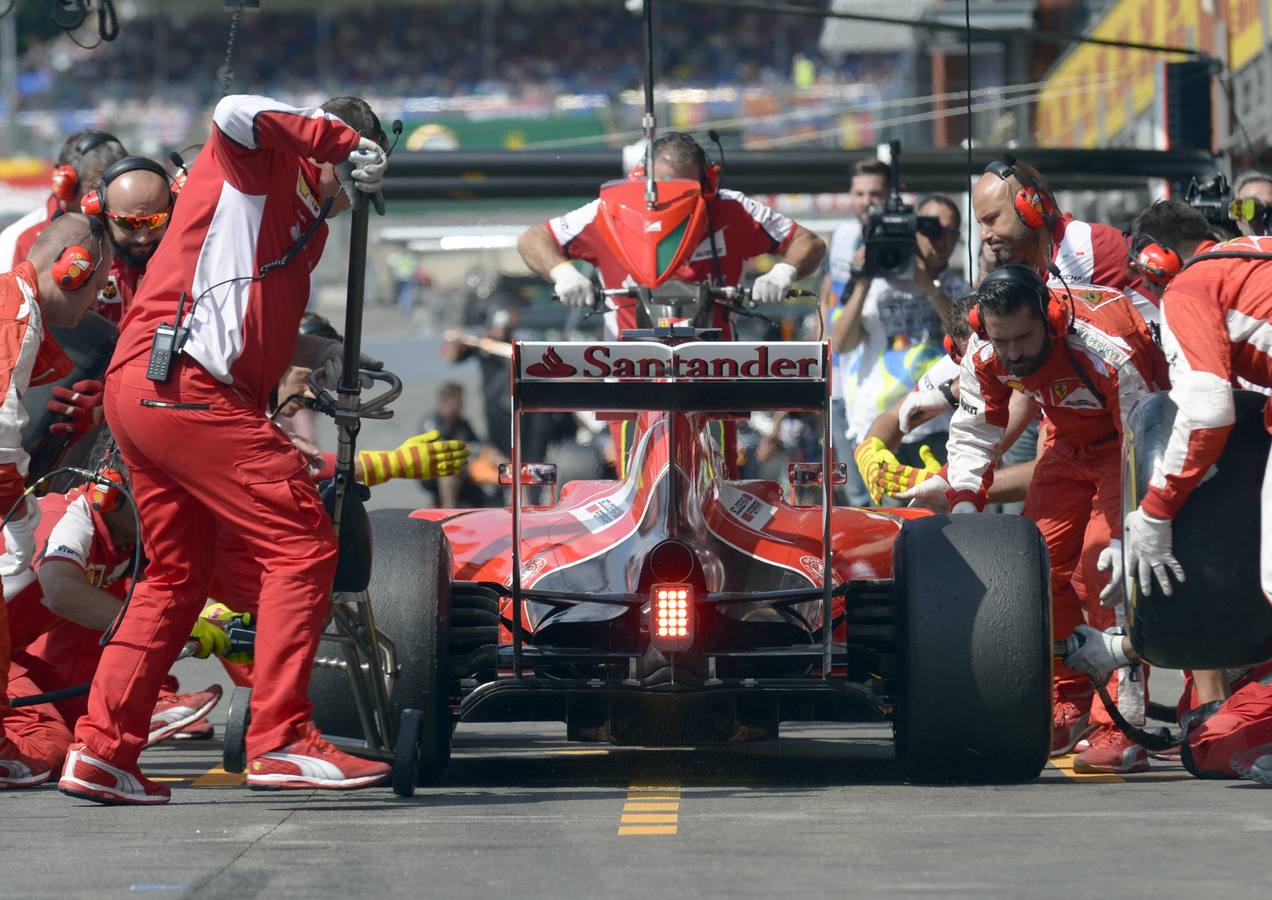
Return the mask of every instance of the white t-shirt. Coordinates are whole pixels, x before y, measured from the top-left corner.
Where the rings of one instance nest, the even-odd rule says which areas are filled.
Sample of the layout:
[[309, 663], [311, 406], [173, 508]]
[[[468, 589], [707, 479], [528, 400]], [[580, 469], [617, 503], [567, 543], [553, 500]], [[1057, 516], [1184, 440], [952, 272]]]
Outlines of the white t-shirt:
[[[858, 347], [841, 357], [839, 374], [844, 393], [849, 438], [858, 441], [863, 438], [876, 418], [917, 384], [922, 375], [944, 355], [942, 322], [934, 306], [912, 281], [877, 277], [871, 284], [862, 309], [863, 340]], [[926, 423], [905, 436], [903, 443], [917, 442], [936, 432], [948, 430], [949, 415], [945, 414]], [[971, 290], [960, 276], [947, 269], [938, 278], [943, 293], [952, 300]]]
[[[831, 281], [831, 290], [836, 298], [841, 297], [851, 278], [852, 260], [862, 241], [862, 225], [859, 219], [853, 218], [837, 226], [832, 233], [826, 259], [827, 270]], [[843, 399], [843, 388], [838, 373], [842, 361], [841, 354], [832, 354], [832, 369], [837, 373], [832, 382], [832, 399]], [[835, 305], [830, 309], [825, 327], [827, 336], [833, 327], [835, 320], [842, 314], [843, 306]]]

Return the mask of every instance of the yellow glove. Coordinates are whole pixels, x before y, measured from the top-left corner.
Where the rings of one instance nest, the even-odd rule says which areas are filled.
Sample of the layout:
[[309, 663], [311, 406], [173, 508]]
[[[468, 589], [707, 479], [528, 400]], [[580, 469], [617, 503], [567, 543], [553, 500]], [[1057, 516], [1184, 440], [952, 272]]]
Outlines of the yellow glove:
[[[248, 629], [255, 623], [252, 613], [239, 613], [218, 602], [210, 605], [204, 609], [199, 621], [211, 623], [224, 633], [230, 626], [241, 626]], [[253, 662], [254, 656], [251, 643], [246, 650], [241, 648], [236, 652], [234, 643], [229, 642], [227, 633], [227, 642], [223, 649], [216, 651], [216, 655], [220, 656], [228, 662], [240, 664], [248, 664]]]
[[885, 463], [880, 470], [878, 477], [884, 494], [894, 496], [908, 490], [938, 474], [943, 467], [928, 445], [922, 445], [919, 451], [920, 456], [924, 463], [922, 469], [898, 463]]
[[196, 658], [205, 659], [212, 655], [222, 656], [229, 650], [229, 638], [225, 631], [218, 625], [201, 617], [196, 622], [190, 634], [190, 640], [195, 642], [199, 645], [194, 654]]
[[457, 474], [463, 466], [471, 452], [464, 441], [450, 440], [438, 440], [439, 434], [436, 429], [410, 437], [393, 451], [363, 451], [358, 454], [358, 461], [361, 467], [363, 484], [374, 486], [395, 478], [426, 479]]
[[878, 480], [884, 465], [900, 466], [899, 461], [887, 448], [881, 439], [873, 437], [867, 439], [857, 447], [854, 457], [864, 483], [874, 503], [880, 503], [883, 495], [882, 481]]

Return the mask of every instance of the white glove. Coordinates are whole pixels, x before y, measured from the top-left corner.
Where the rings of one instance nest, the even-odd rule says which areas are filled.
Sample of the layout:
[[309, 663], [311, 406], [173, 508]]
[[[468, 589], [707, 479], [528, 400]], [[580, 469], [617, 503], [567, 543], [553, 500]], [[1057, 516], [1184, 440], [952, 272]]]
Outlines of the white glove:
[[950, 515], [969, 514], [980, 512], [972, 502], [964, 500], [954, 504], [950, 511]]
[[1112, 607], [1117, 605], [1122, 599], [1124, 595], [1123, 584], [1123, 574], [1122, 541], [1118, 539], [1112, 539], [1107, 547], [1102, 550], [1097, 560], [1097, 569], [1102, 572], [1111, 572], [1109, 582], [1099, 594], [1100, 604], [1105, 607]]
[[1119, 629], [1111, 629], [1107, 632], [1102, 632], [1088, 625], [1083, 624], [1077, 626], [1074, 632], [1066, 641], [1068, 651], [1064, 661], [1066, 666], [1100, 680], [1105, 679], [1115, 669], [1131, 664], [1132, 660], [1125, 653], [1124, 638]]
[[375, 141], [362, 136], [357, 147], [345, 161], [337, 166], [337, 174], [342, 185], [352, 200], [355, 189], [364, 193], [373, 194], [380, 192], [383, 184], [383, 177], [388, 164], [388, 158], [384, 151]]
[[780, 262], [773, 265], [769, 272], [757, 278], [751, 286], [750, 303], [752, 307], [759, 305], [781, 303], [785, 298], [795, 277], [797, 271], [795, 267], [786, 262]]
[[896, 495], [897, 499], [910, 501], [908, 506], [931, 509], [937, 512], [945, 512], [948, 508], [947, 493], [950, 487], [946, 479], [938, 474], [921, 482], [903, 492]]
[[1126, 552], [1126, 565], [1132, 581], [1138, 579], [1139, 589], [1146, 597], [1152, 593], [1152, 578], [1154, 575], [1165, 596], [1172, 596], [1173, 588], [1167, 571], [1173, 572], [1179, 582], [1185, 582], [1184, 570], [1172, 553], [1172, 520], [1156, 520], [1138, 508], [1125, 516], [1123, 529]]
[[929, 389], [925, 390], [914, 390], [908, 393], [902, 401], [898, 411], [900, 431], [906, 435], [914, 428], [942, 413], [949, 411], [950, 407], [945, 395], [938, 389]]
[[594, 305], [595, 297], [591, 281], [568, 262], [562, 262], [550, 270], [549, 275], [553, 279], [555, 293], [563, 305], [574, 308], [590, 307]]
[[40, 519], [40, 509], [38, 503], [29, 496], [24, 499], [26, 506], [26, 516], [21, 519], [11, 519], [3, 529], [5, 551], [0, 557], [0, 575], [9, 576], [15, 575], [28, 569], [33, 561], [36, 552], [35, 531]]

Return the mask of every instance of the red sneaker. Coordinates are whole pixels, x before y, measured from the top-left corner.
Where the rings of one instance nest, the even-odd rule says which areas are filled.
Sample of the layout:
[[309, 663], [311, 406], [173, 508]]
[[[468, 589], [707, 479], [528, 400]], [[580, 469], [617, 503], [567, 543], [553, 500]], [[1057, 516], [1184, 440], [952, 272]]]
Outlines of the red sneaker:
[[1104, 725], [1097, 728], [1089, 739], [1089, 747], [1073, 760], [1073, 772], [1081, 774], [1124, 774], [1144, 772], [1150, 769], [1147, 750], [1129, 739], [1113, 725]]
[[0, 789], [32, 787], [47, 782], [51, 776], [51, 768], [46, 761], [28, 756], [22, 753], [14, 743], [0, 732]]
[[137, 768], [125, 769], [118, 768], [88, 754], [82, 744], [75, 744], [69, 750], [58, 787], [61, 792], [67, 795], [107, 805], [152, 805], [167, 804], [171, 791], [165, 786], [146, 779]]
[[246, 780], [249, 787], [260, 790], [299, 789], [323, 789], [346, 790], [372, 786], [388, 780], [391, 770], [388, 764], [361, 759], [345, 753], [325, 741], [315, 727], [310, 723], [307, 733], [299, 740], [285, 747], [254, 758], [249, 763]]
[[181, 741], [192, 740], [211, 740], [214, 736], [214, 726], [204, 717], [179, 731], [172, 734], [169, 740], [177, 740]]
[[1272, 743], [1235, 753], [1231, 760], [1231, 766], [1241, 777], [1265, 785], [1272, 786]]
[[1064, 755], [1072, 751], [1077, 743], [1088, 736], [1095, 728], [1089, 724], [1090, 703], [1084, 706], [1069, 700], [1057, 700], [1054, 706], [1052, 743], [1050, 756], [1055, 757]]
[[218, 685], [211, 685], [203, 691], [189, 694], [176, 694], [161, 692], [152, 715], [147, 746], [153, 745], [173, 735], [186, 729], [205, 717], [218, 703], [222, 695], [222, 688]]

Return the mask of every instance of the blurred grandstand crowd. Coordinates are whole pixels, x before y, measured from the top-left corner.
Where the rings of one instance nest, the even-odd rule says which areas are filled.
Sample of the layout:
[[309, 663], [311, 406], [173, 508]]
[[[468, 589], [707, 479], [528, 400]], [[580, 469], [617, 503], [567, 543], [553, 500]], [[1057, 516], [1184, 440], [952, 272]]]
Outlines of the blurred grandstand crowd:
[[[409, 3], [348, 10], [336, 17], [265, 11], [245, 14], [237, 37], [234, 86], [284, 97], [353, 89], [368, 95], [433, 96], [533, 91], [607, 93], [639, 86], [642, 45], [638, 17], [593, 14], [592, 4], [559, 0], [522, 8], [504, 0], [484, 18], [478, 3], [437, 6], [426, 19]], [[222, 66], [229, 18], [223, 11], [187, 17], [175, 3], [160, 14], [126, 22], [118, 39], [78, 58], [63, 72], [54, 51], [32, 51], [26, 59], [24, 105], [78, 104], [89, 95], [123, 101], [149, 98], [159, 82], [196, 105], [212, 102], [219, 86], [209, 75]], [[812, 65], [811, 79], [847, 83], [877, 74], [879, 60], [846, 61], [827, 57], [818, 48], [820, 20], [793, 17], [775, 32], [770, 16], [718, 12], [669, 6], [661, 10], [660, 49], [665, 84], [702, 86], [766, 84], [790, 80], [797, 55]], [[341, 52], [341, 48], [374, 45], [384, 48], [374, 56]]]

